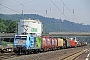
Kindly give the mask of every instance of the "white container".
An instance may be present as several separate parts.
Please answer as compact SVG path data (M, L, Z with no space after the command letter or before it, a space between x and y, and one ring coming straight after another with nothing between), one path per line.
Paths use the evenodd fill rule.
M37 36L41 36L43 30L42 27L42 22L41 22L38 20L32 20L28 19L30 20L20 20L20 22L18 22L18 34L21 34L25 32L28 33L32 33L32 34Z

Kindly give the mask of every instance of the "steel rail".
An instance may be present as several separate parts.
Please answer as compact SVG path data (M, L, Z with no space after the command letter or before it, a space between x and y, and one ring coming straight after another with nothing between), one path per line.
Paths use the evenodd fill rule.
M84 49L86 50L80 51L70 55L63 58L60 59L62 60L74 60L82 54L87 51L88 51L88 49Z

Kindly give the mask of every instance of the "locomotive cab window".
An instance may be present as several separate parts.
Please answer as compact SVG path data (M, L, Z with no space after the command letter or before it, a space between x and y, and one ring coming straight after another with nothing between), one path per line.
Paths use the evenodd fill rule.
M16 36L16 39L26 40L27 36Z

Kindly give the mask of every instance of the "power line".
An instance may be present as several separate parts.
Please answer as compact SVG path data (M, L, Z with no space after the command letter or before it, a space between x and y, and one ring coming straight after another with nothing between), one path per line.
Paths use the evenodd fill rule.
M61 0L63 4L74 16L77 21L78 19L76 17L74 13L76 13L74 11L74 7L72 12L71 10L70 10L62 0ZM73 1L73 8L74 6L74 0ZM78 29L79 29L79 28L78 27Z
M8 6L8 8L10 8L9 10L14 10L9 7L19 6L19 5L25 6L25 4L29 3L36 0L30 0L31 1L25 2L25 3L21 3L21 2L19 2L18 0L14 0L20 4L14 5L13 6ZM32 9L33 11L42 13L45 16L45 13L42 12L40 11L38 11L27 6L29 8ZM24 15L24 10L21 10ZM16 12L14 11L14 12ZM5 6L5 5L4 5ZM6 8L6 7L5 7ZM22 9L23 9L23 8Z
M21 13L17 11L8 7L4 5L0 4L2 6L8 9L17 13Z
M62 0L61 1L66 8L71 12L72 12L72 13L76 19L77 21L77 19L74 13L75 13L74 9L73 7L73 11L70 10ZM74 2L73 3L74 5Z
M0 5L10 10L20 14L24 12L23 11L23 9L21 13L13 9L11 9L11 8L6 6L1 3L0 4ZM20 3L20 2L16 0L16 1L21 4L17 4L20 5L25 6L23 5L30 2L34 1L34 0L27 2L23 4L24 3ZM32 9L35 11L38 11L36 10ZM43 12L42 14L44 14ZM31 9L31 8L30 7L30 9ZM24 14L22 14L22 15L23 15Z
M10 7L18 6L23 4L24 5L33 1L35 0L32 0L24 3L23 3L11 6ZM15 1L19 3L19 2L15 0Z
M67 17L58 7L52 0L51 1L54 5L64 16L65 17L69 20L69 18L67 18Z
M20 4L14 5L13 6L9 6L7 7L7 6L3 5L5 8L8 8L9 10L13 10L13 9L11 9L10 7L19 6L20 5L24 6L25 4L29 3L35 0L31 0L27 2L21 3ZM17 0L14 0L19 3ZM1 0L1 4L2 4L2 0ZM14 11L15 11L15 10Z
M32 0L28 2L24 3L20 3L19 1L15 0L15 1L19 3L19 5L25 6L25 4L31 2L35 0ZM39 12L39 11L38 11L27 6L25 7L27 7L35 11L35 12ZM40 11L40 12L40 14L41 12L44 16L45 14ZM23 12L24 15L24 10L22 10Z
M50 1L54 4L55 8L56 6L58 10L69 20L69 18L67 18L67 17L58 7L52 0ZM74 24L72 22L71 24L74 26ZM79 28L75 26L78 30L79 30ZM65 6L66 6L63 1L62 1ZM69 11L70 11L70 10L69 9Z

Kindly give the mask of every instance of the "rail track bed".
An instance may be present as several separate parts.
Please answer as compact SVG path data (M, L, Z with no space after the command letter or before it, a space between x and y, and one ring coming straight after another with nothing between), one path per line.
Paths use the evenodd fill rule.
M83 46L85 47L80 47L74 48L64 49L53 51L51 51L40 53L35 54L23 55L20 56L12 55L8 58L2 59L0 60L73 60L79 56L79 55L84 53L84 52L88 50L89 47ZM9 55L8 54L8 56L9 56ZM72 58L74 59L71 59Z
M62 60L76 60L76 58L80 56L82 54L88 51L88 49L86 49L81 51L80 51L72 54L61 59Z
M0 60L2 60L12 58L17 57L17 55L16 54L12 52L13 53L0 53Z

